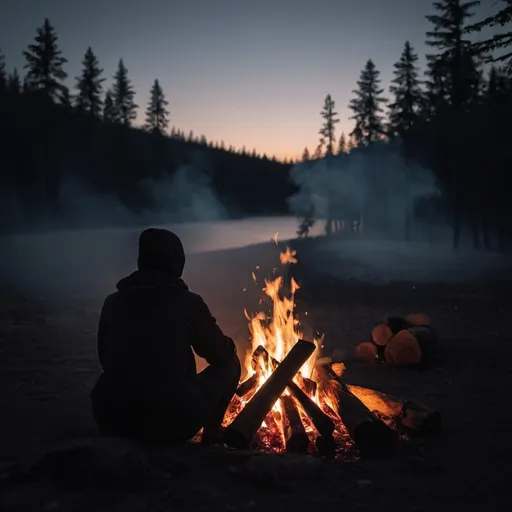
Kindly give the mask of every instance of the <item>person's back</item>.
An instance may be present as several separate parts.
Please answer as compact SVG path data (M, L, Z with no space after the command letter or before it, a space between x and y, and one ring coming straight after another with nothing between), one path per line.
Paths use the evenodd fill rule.
M201 426L210 423L210 429L214 431L219 425L226 407L236 388L240 374L240 366L233 341L222 333L201 297L189 291L181 276L185 261L183 247L178 237L167 230L149 229L142 233L139 244L138 270L118 283L116 292L108 296L103 307L98 330L98 356L104 371L92 393L93 410L100 428L108 434L158 441L179 440L193 436ZM197 376L193 349L211 365L208 369Z

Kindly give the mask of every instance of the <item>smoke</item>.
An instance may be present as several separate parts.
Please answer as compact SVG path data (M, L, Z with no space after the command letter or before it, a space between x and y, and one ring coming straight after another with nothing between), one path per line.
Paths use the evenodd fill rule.
M406 217L412 213L418 200L432 198L439 194L433 173L412 162L406 162L397 146L384 143L376 143L368 147L357 148L350 153L298 164L291 171L291 179L299 188L299 192L290 198L289 204L292 211L299 217L312 216L317 219L332 219L350 222L355 220L363 222L365 233L380 234L393 237L403 233Z
M218 199L207 170L192 164L180 167L174 174L159 180L148 178L138 181L131 193L136 200L137 208L130 208L122 202L116 193L99 193L86 183L75 176L66 177L62 185L60 206L62 214L59 220L47 220L42 227L47 229L58 228L83 228L125 226L138 226L148 224L218 221L228 218L226 210Z
M208 174L194 166L189 165L179 168L170 181L158 182L151 181L141 184L150 189L157 209L169 220L176 222L193 222L216 221L226 219L228 215L225 209L218 199L212 186L211 180Z

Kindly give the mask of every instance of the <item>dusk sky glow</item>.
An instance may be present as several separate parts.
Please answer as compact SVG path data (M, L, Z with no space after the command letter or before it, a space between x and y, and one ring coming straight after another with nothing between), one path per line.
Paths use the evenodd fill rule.
M154 79L158 78L168 99L172 125L187 132L192 129L196 135L205 134L209 140L224 140L225 144L252 149L282 158L299 156L306 145L312 152L317 144L321 109L325 95L329 92L335 101L340 120L336 134L351 132L352 126L348 104L366 59L372 58L381 72L382 84L387 92L393 64L399 59L405 41L409 40L419 54L422 65L426 51L425 33L430 27L425 15L433 13L432 0L181 0L87 0L3 0L0 12L0 45L10 72L15 65L22 74L23 64L22 50L33 41L37 28L47 16L58 32L60 46L67 60L68 86L74 86L86 48L90 45L98 57L109 87L119 59L123 58L136 91L136 101L140 108L138 122L143 120L150 87ZM484 0L477 13L479 18L494 10L494 0Z

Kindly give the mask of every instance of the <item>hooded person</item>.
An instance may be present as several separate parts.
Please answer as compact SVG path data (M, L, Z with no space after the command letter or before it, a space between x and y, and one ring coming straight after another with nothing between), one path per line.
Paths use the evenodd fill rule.
M107 435L131 438L139 441L163 443L184 441L191 438L203 427L203 442L212 442L218 439L222 419L239 382L241 369L234 342L223 333L201 297L191 292L181 277L185 263L185 255L182 243L177 235L165 229L150 228L141 233L139 240L138 270L118 282L116 291L106 298L100 316L97 339L98 358L103 370L91 394L94 417L101 431ZM197 374L193 350L210 364L205 370Z

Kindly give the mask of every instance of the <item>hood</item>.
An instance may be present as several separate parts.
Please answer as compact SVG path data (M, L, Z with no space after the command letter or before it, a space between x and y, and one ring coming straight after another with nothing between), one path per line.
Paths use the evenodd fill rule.
M141 233L139 240L138 265L139 270L155 270L164 272L175 278L181 278L185 263L185 255L183 246L179 237L174 233L166 229L154 228L149 228Z
M117 284L117 290L123 294L142 296L152 295L153 296L163 294L173 291L185 291L189 289L181 278L172 276L165 272L157 270L137 270L128 276L120 280Z

